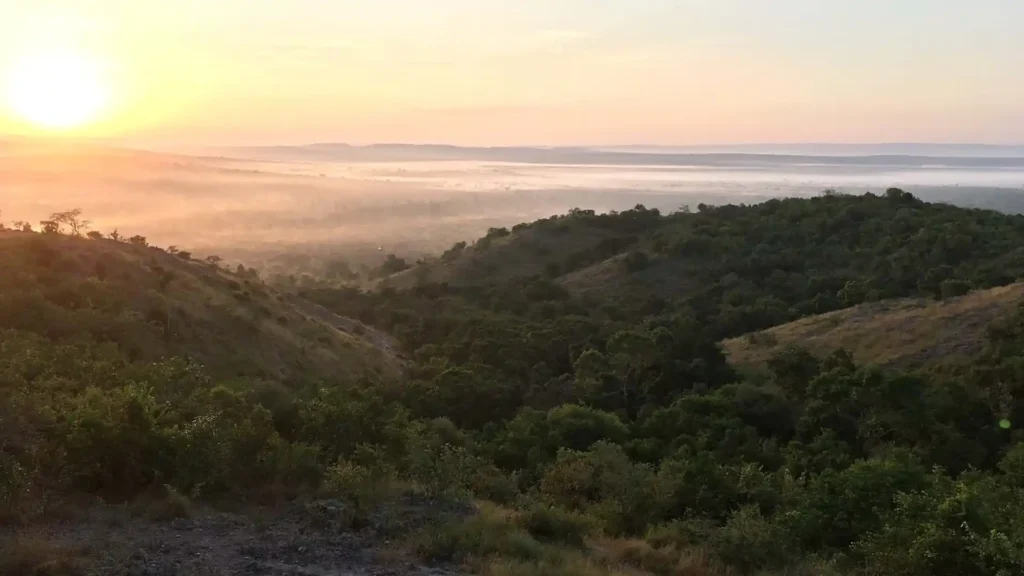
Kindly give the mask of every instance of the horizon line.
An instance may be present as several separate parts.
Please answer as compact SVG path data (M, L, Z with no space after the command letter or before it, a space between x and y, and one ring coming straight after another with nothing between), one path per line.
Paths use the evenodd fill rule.
M394 141L352 142L341 140L313 140L300 143L258 143L252 144L238 143L226 144L218 143L164 144L159 147L232 148L269 148L278 147L297 148L323 146L346 146L354 148L365 148L377 146L440 147L467 149L515 149L562 150L569 149L648 148L655 149L777 147L796 146L869 147L916 146L950 148L954 147L997 148L1024 148L1024 141L1017 143L973 142L886 141L862 142L834 141L809 141L787 142L771 141L755 142L666 144L643 143L607 144L463 144L439 141L424 142L406 141ZM87 143L138 146L148 146L156 143L144 143L145 138L125 137L78 137L56 134L34 134L0 133L0 142L8 140L30 140L69 143Z

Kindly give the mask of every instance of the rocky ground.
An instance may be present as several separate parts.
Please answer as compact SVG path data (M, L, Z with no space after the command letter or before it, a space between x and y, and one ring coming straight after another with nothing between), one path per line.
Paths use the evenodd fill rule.
M8 547L14 555L0 562L0 576L17 573L54 575L197 576L256 575L357 576L454 576L457 571L450 567L426 567L397 551L397 542L436 513L421 504L407 504L404 508L376 512L355 525L343 503L327 500L275 508L230 512L207 509L191 511L188 517L164 521L146 518L130 507L95 507L71 520L53 521L30 526L0 528L0 538L18 544ZM17 554L24 556L19 564Z

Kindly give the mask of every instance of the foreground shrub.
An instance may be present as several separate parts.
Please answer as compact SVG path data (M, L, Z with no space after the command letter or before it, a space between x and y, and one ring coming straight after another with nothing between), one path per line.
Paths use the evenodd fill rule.
M545 542L552 542L578 546L583 544L586 537L594 532L594 522L584 515L559 508L535 504L518 516L518 524L536 539Z
M541 480L540 491L542 498L547 502L587 514L599 520L604 530L612 534L633 534L642 533L657 510L657 496L655 492L655 475L649 466L631 461L621 447L605 442L599 442L586 452L578 452L564 449L559 451L556 461L547 471Z
M543 552L542 545L513 521L507 512L489 505L482 505L479 513L471 517L452 521L433 530L426 531L415 544L415 551L420 558L432 562L465 562L473 558L483 558L495 556L519 560L535 560L540 558Z
M104 391L94 388L88 389L81 397L74 399L55 437L63 441L67 456L67 471L76 487L85 491L122 495L132 495L142 488L151 485L159 474L170 476L164 465L170 452L167 438L156 419L161 409L149 388L137 385L130 385L120 389Z
M191 513L191 504L190 499L166 484L152 489L138 499L134 506L136 514L155 521L167 521L189 517Z
M635 574L637 569L660 576L732 576L736 574L735 570L726 566L703 547L678 548L674 546L656 547L643 540L635 539L613 539L609 538L598 541L595 546L595 556L604 564L628 569L626 573Z
M788 543L784 533L754 506L747 506L733 513L724 527L716 533L712 540L713 547L716 554L724 563L740 569L745 573L758 569L771 569L783 567L793 556L792 548Z
M969 576L1021 574L1024 569L1024 520L1018 512L1024 501L1024 492L1001 485L998 478L981 476L955 480L944 477L935 477L929 490L896 495L893 509L886 513L882 528L859 541L852 548L853 555L863 563L863 573L869 576L916 576L920 574L939 576Z
M340 522L343 528L360 529L369 523L371 514L394 494L396 481L393 469L385 466L373 466L344 460L340 461L328 469L324 478L323 491L342 500L346 507L338 513L338 517L329 520L333 523Z
M335 465L329 468L325 474L323 487L327 493L361 505L365 507L370 506L384 498L390 492L392 484L396 481L394 469L384 465L377 466L349 461L340 460Z

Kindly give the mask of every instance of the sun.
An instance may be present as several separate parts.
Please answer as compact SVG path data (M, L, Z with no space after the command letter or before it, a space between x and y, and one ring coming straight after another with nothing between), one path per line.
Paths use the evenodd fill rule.
M97 121L110 101L110 90L99 61L83 54L72 52L49 52L24 55L16 59L9 68L6 80L7 103L11 110L22 119L43 129L58 130L75 128Z

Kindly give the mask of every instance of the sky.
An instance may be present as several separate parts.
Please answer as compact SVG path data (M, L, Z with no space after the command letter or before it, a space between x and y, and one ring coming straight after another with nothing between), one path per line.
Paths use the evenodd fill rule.
M204 145L401 142L506 145L720 144L768 142L931 142L1024 143L1024 0L32 0L0 0L0 70L14 66L26 54L58 48L84 54L100 64L110 98L97 119L63 134L163 144ZM0 133L43 133L43 128L27 123L0 100Z

